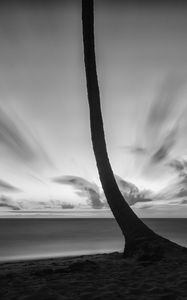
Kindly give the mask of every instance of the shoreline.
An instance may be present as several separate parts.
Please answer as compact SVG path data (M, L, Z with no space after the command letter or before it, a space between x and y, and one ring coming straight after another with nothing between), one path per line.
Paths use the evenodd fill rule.
M47 260L45 261L58 260L58 259L61 260L71 259L75 258L99 255L116 253L123 253L117 250L104 250L100 252L96 251L91 251L85 252L87 251L82 251L82 253L78 253L78 251L76 254L64 255L48 256L44 257L40 257L22 258L17 258L13 259L5 260L0 261L0 267L7 264L11 264L13 265L14 263L17 264L33 262L42 261ZM0 273L1 275L1 270Z
M51 299L56 300L77 299L105 299L109 300L122 299L167 299L171 300L176 299L186 299L187 291L187 258L182 256L176 256L169 260L164 260L156 262L145 261L137 261L134 259L124 259L122 253L116 252L111 253L83 255L78 256L49 258L21 261L0 263L0 277L1 281L0 292L0 299L5 300L9 300L13 299L24 300L38 299L43 300Z

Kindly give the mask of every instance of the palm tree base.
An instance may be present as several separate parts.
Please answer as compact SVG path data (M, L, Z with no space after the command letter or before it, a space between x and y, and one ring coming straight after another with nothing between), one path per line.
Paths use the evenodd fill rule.
M143 237L138 237L131 242L127 242L125 246L124 253L124 258L132 258L140 262L152 263L160 261L165 260L165 261L173 259L179 256L186 257L187 259L187 248L181 246L171 241L156 234L151 235L153 236Z

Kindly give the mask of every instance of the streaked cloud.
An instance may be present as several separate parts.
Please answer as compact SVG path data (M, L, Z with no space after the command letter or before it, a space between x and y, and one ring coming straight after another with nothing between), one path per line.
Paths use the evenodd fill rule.
M21 121L19 119L13 112L9 113L0 107L0 151L1 155L8 155L18 161L27 164L40 163L40 165L44 164L52 166L52 163L42 146L37 139L31 132L27 126Z
M181 106L180 95L186 84L186 78L185 74L172 73L168 75L163 82L156 96L152 105L151 105L145 127L146 138L146 142L148 147L153 149L153 152L151 155L150 162L154 163L158 163L168 158L168 155L178 141L179 124L181 116ZM154 149L159 145L158 149L155 151Z
M177 133L178 131L176 127L174 127L166 136L162 142L160 146L156 152L152 154L151 161L154 163L158 163L168 158L168 156L170 152L175 145L177 141Z
M0 191L3 192L1 191L10 192L18 192L22 191L18 188L3 180L0 180Z
M152 133L156 133L160 135L165 128L163 128L170 119L171 116L176 109L180 93L186 84L186 78L185 74L180 74L174 73L168 75L163 82L154 100L153 104L150 109L146 124L146 130L149 134L149 137L152 141L154 138L158 138L158 136L152 136Z

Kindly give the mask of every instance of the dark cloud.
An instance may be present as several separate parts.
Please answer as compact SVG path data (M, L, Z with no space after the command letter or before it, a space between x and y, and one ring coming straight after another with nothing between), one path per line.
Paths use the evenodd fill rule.
M71 204L67 203L62 203L61 205L62 209L73 209L75 206Z
M75 191L79 196L86 197L89 205L91 205L92 208L96 209L103 208L104 206L104 204L100 197L100 194L98 186L94 183L88 181L83 178L76 176L63 176L55 178L54 177L53 181L60 184L64 184L72 186L75 190Z
M176 179L168 186L160 192L160 197L164 198L173 199L186 198L187 196L187 161L183 159L179 160L180 159L172 159L167 165L174 170L174 174L176 174ZM183 202L179 202L182 204L183 204Z
M175 159L172 160L167 164L181 175L185 174L185 171L187 167L187 161L183 160Z
M119 176L117 175L115 175L116 180L119 186L119 188L128 193L130 193L137 194L139 191L139 189L133 184L127 181L126 181Z
M187 204L187 200L185 199L181 201L181 204Z
M181 188L180 190L176 195L176 197L180 198L187 197L187 187L185 188Z
M0 180L0 191L15 192L19 192L22 191L18 188L14 186L3 180Z
M139 190L135 185L131 183L126 181L119 176L117 175L115 175L116 180L120 190L128 204L131 206L135 204L135 203L144 202L148 202L152 201L151 199L147 197L148 192L143 191L139 191Z
M9 198L6 196L2 195L0 198L0 207L4 207L12 210L19 210L21 209L18 203L17 203L13 200Z

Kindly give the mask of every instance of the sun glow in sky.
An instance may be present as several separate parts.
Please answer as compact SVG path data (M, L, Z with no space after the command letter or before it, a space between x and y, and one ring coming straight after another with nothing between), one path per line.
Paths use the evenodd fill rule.
M18 210L24 204L24 209L33 209L33 201L40 202L39 208L46 206L59 208L59 201L66 204L92 207L84 190L90 182L97 185L99 190L94 185L93 190L103 198L91 145L87 99L82 48L81 17L81 1L46 1L45 5L28 1L9 2L9 5L1 4L0 15L0 147L0 182L1 194L0 209L17 207ZM186 36L187 16L187 7L181 4L177 6L158 3L153 5L143 2L141 7L137 4L130 5L125 1L104 1L96 1L95 18L96 53L106 137L109 155L114 172L124 180L134 184L149 197L153 197L151 203L141 200L134 205L140 210L145 209L147 215L154 215L154 209L167 215L174 206L179 216L182 208L186 213L187 180L186 172L187 142L186 138L187 120L187 40ZM72 175L89 181L72 185L68 182L60 184L53 179Z

